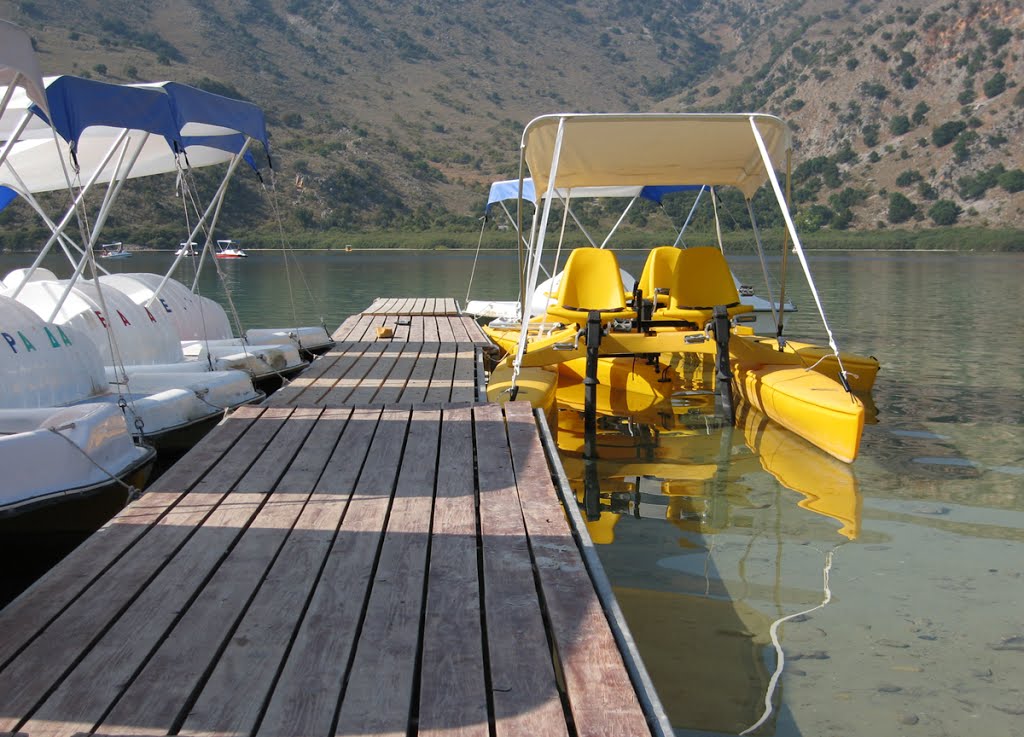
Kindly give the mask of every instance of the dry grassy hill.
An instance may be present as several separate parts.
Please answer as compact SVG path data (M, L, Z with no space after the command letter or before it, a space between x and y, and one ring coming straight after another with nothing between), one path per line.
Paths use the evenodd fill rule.
M1024 186L1022 138L1024 114L1024 9L1019 3L909 0L900 5L864 0L680 1L656 4L630 0L572 0L551 3L435 0L165 0L161 2L113 0L2 0L0 15L21 24L33 34L45 73L70 73L117 82L172 79L255 101L267 112L282 210L288 227L315 232L364 228L470 227L482 206L488 181L514 174L519 131L537 114L560 111L759 110L780 114L792 123L799 143L795 203L806 228L927 227L936 203L948 203L960 224L1024 227ZM140 187L125 201L133 214L144 207L154 225L174 221L181 206ZM254 185L242 182L229 215L253 228L271 226L268 208L257 207Z

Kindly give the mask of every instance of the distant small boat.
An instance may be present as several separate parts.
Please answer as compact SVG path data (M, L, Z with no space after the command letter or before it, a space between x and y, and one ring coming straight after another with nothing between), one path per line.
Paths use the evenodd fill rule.
M215 253L215 258L222 259L246 258L247 254L230 239L216 240L217 247Z
M126 250L124 245L120 242L115 243L105 244L101 246L101 250L100 257L107 259L121 259L131 257L132 253Z
M193 240L188 242L181 242L179 249L175 252L175 256L190 255L196 255L196 244Z

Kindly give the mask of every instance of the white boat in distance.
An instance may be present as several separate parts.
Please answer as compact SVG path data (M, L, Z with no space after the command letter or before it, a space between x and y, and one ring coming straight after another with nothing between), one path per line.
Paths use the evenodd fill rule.
M216 241L216 246L215 257L219 259L229 259L246 258L247 254L237 245L235 241L228 239L221 239Z
M101 246L102 250L100 254L100 258L111 259L124 259L132 256L132 253L125 248L124 244L120 242L105 244Z

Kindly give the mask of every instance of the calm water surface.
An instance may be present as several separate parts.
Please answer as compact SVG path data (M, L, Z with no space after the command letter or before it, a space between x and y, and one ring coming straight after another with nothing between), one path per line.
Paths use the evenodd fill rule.
M843 349L876 355L884 366L876 386L877 423L867 426L859 459L850 466L834 462L785 433L760 427L659 438L673 458L643 478L617 471L601 482L603 511L591 532L667 711L680 735L737 734L751 727L761 735L1024 735L1024 470L1024 370L1022 294L1024 256L916 253L810 254L810 260L836 338ZM283 256L256 252L246 261L219 262L244 328L324 321L331 329L379 296L454 296L464 302L474 254L459 252L356 252ZM481 254L470 298L515 298L515 256L504 252ZM787 290L801 310L786 323L788 336L824 339L807 285L794 277ZM162 270L171 260L168 254L141 254L113 265L118 270ZM760 266L752 259L736 259L733 267L748 283L759 284ZM200 280L203 293L221 298L224 291L211 271ZM620 253L623 265L638 273L644 254ZM2 255L0 271L24 264L22 260ZM580 464L567 454L566 467L571 478ZM651 438L633 428L638 448ZM191 284L187 265L177 275Z

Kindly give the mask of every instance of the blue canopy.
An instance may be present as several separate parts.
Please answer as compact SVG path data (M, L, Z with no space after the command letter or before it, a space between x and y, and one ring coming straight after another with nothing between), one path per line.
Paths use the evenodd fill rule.
M76 151L80 137L87 128L94 126L139 130L163 137L174 151L183 151L190 146L205 146L236 154L242 147L247 136L261 142L269 157L269 141L263 114L259 107L250 103L221 96L175 82L167 82L151 85L118 85L71 76L59 76L46 85L52 123L60 136L71 144L72 151ZM184 132L190 124L215 126L226 131L205 131L194 135ZM35 113L45 120L47 116L36 106L32 106Z
M660 204L665 195L681 191L695 191L700 189L702 185L667 185L665 186L646 186L642 187L630 186L593 186L573 188L569 193L570 198L618 197L632 197L639 196ZM491 184L485 213L489 212L490 206L496 202L517 199L519 195L519 179L497 181ZM537 199L532 178L524 178L523 183L523 199L536 205ZM565 192L559 190L557 195L564 198Z
M8 204L16 199L18 195L15 191L5 186L0 186L0 211L4 210Z
M47 85L47 97L50 110L50 120L59 135L70 144L74 152L83 132L91 126L106 126L119 129L129 128L163 136L172 147L178 139L169 97L160 90L111 84L72 76L59 76ZM45 114L36 106L32 106L35 113L45 120Z
M170 99L177 129L184 145L204 145L234 152L239 151L238 138L231 136L188 136L180 133L191 123L211 125L231 129L260 142L269 156L269 142L263 112L259 107L251 103L222 96L175 82L163 82L156 85L166 93Z

